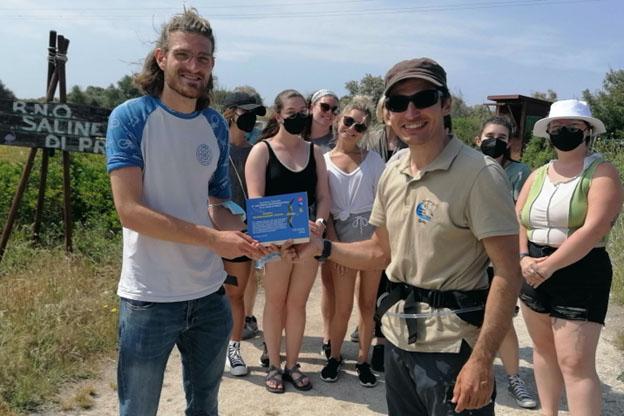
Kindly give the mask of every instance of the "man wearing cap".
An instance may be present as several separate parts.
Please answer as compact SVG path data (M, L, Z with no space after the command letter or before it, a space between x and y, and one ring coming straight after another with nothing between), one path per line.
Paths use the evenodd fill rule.
M390 281L388 295L379 304L383 332L388 342L385 357L387 399L389 415L447 415L473 408L471 415L494 415L494 392L493 361L503 336L509 328L521 282L518 251L518 228L505 174L497 163L465 145L459 139L445 133L443 118L450 113L451 103L444 69L432 59L422 58L399 62L385 76L385 102L391 127L409 147L409 153L387 167L380 180L370 222L377 227L372 239L363 242L343 243L315 240L308 246L300 249L300 256L312 251L322 260L328 258L347 267L376 268L387 265L386 272ZM486 273L489 258L494 266L495 276L487 297L488 280Z

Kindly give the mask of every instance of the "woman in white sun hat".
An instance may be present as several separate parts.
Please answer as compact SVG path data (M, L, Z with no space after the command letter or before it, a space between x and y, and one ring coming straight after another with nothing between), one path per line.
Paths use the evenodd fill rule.
M593 137L605 132L604 124L592 115L586 102L572 99L558 101L552 104L549 115L535 124L533 132L535 136L549 138L557 157L532 173L521 190L517 203L517 209L520 220L520 263L525 281L520 296L523 314L534 345L534 370L543 415L557 415L564 385L570 413L574 415L601 415L601 398L600 383L595 367L595 353L607 309L612 275L611 262L605 249L606 237L621 210L623 194L618 172L614 166L604 160L601 154L591 152L589 145Z

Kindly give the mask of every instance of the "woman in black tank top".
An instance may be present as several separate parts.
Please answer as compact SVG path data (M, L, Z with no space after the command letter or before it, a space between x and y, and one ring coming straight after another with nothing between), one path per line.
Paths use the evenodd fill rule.
M303 140L301 133L307 122L308 112L304 97L295 90L285 90L275 98L274 112L262 136L263 141L254 146L248 158L245 169L249 198L296 192L307 192L310 207L316 222L311 222L311 231L317 234L324 233L324 220L328 219L330 202L326 166L322 155L317 147ZM277 393L284 392L284 381L290 381L298 390L309 390L312 385L310 379L299 368L297 363L305 326L306 302L317 272L318 261L310 260L294 263L286 258L266 263L264 283L266 300L263 318L263 325L269 368L265 383L267 390ZM283 328L286 334L286 364L283 371L280 367L280 342Z
M265 196L276 195L297 192L306 192L311 216L315 218L316 192L317 177L316 170L316 162L314 156L314 147L312 143L306 143L308 154L306 165L302 170L294 171L280 161L271 146L268 140L262 142L268 147L269 158L265 176Z

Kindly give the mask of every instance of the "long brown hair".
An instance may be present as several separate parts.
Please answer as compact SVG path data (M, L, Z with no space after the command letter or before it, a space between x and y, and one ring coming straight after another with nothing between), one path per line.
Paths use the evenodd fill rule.
M210 40L212 47L211 55L215 49L215 41L212 29L208 21L200 16L195 8L186 9L186 7L183 12L172 17L169 22L163 25L161 32L153 50L149 52L146 58L141 72L134 75L134 83L144 94L158 97L162 93L164 85L164 74L162 70L158 65L155 55L156 49L161 49L167 53L169 46L169 35L173 32L180 32L198 34L204 36ZM211 101L213 86L213 78L211 74L206 87L206 88L198 99L196 106L196 110L200 110L209 106Z
M278 132L280 127L277 121L277 116L281 111L284 107L284 104L287 99L299 97L305 102L305 99L302 94L297 91L293 89L288 89L279 93L276 97L273 105L271 109L271 113L269 117L269 120L266 126L263 130L261 135L260 140L264 140L271 137L275 136Z

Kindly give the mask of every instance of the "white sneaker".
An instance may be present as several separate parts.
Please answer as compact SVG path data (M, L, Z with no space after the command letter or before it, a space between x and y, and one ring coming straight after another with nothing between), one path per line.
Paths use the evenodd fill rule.
M226 364L229 368L230 373L234 376L244 376L248 374L248 368L245 363L241 356L240 351L240 342L236 341L230 341L228 346Z

